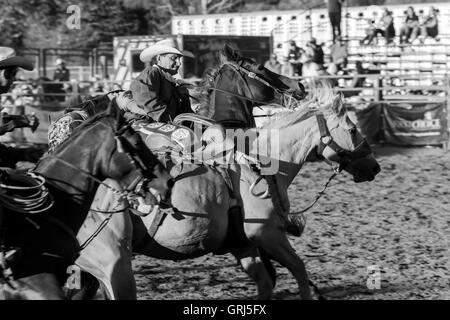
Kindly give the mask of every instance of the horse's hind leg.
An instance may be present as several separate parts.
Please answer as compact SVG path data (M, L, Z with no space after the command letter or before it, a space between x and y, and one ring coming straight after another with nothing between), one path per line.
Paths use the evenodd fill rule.
M300 295L302 299L311 299L312 297L308 281L308 278L304 262L300 258L290 244L285 233L280 229L273 227L263 227L252 224L245 224L245 231L250 240L263 248L271 257L289 270L295 278L298 284Z
M14 290L5 284L0 285L0 300L65 300L65 298L61 283L60 283L55 275L48 273L43 273L25 277L16 280L12 280L11 283L14 287Z
M274 284L270 276L267 271L265 266L259 255L258 251L256 247L249 247L251 248L235 249L231 250L231 252L235 257L238 261L244 270L257 285L258 299L265 300L270 299L272 295Z

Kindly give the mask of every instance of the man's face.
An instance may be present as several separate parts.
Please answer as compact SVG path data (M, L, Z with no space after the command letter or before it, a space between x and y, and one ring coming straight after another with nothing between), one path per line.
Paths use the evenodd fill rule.
M170 74L174 75L177 74L179 69L181 65L181 58L179 55L175 54L162 54L164 55L159 55L157 58L157 65L167 70Z
M9 90L12 84L15 80L16 73L18 68L16 67L7 67L9 68L1 69L0 72L0 94L7 93Z

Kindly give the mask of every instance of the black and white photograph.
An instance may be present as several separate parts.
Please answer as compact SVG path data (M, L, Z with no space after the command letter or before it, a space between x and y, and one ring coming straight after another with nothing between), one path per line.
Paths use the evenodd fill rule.
M450 0L20 0L0 0L0 300L122 300L173 301L163 306L167 319L251 318L272 319L286 306L296 313L303 303L291 300L450 300Z

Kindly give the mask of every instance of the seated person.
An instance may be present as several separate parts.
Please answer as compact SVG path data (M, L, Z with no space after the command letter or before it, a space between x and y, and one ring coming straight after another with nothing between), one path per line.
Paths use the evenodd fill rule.
M410 6L407 10L404 24L401 28L400 31L400 44L405 43L411 43L417 38L419 30L419 20L412 6Z
M365 29L365 36L360 42L361 45L366 45L370 44L370 43L375 36L375 29L376 31L375 21L369 18L365 20L367 20L367 26Z
M330 52L331 62L335 65L337 69L336 73L341 70L345 68L347 66L348 58L348 49L346 44L342 40L340 36L335 38L336 39L333 44L330 48Z
M432 5L429 10L429 12L427 16L425 16L421 24L420 23L421 35L421 43L423 43L426 37L435 38L437 37L438 33L438 22L436 10Z
M391 12L388 8L384 8L382 16L377 24L375 24L375 28L371 34L368 38L368 44L371 44L372 42L378 34L382 35L386 40L386 44L390 44L394 42L392 40L395 36L395 30L393 22L393 17Z

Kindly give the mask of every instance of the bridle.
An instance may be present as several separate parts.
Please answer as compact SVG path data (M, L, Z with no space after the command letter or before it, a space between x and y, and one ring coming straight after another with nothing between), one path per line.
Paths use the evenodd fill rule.
M264 79L259 76L255 73L250 71L242 66L242 62L239 64L230 61L226 61L223 65L228 65L238 73L246 86L247 90L250 94L251 98L226 90L220 89L216 87L211 88L212 90L235 96L235 97L252 102L254 104L264 105L268 103L266 102L255 99L253 93L247 80L244 76L244 74L250 78L256 80L280 94L284 99L283 105L291 105L292 99L298 99L294 97L294 91L280 89L272 85Z
M317 155L325 160L329 162L323 155L324 150L328 147L336 153L339 157L339 166L334 171L340 172L346 168L353 160L359 159L371 154L371 150L369 145L365 138L351 151L346 150L341 147L336 143L331 135L329 130L325 119L323 114L317 114L316 117L320 133L320 141L319 145L317 149Z
M324 160L333 166L330 160L326 159L323 155L325 148L331 148L339 157L339 166L333 169L333 173L329 178L320 192L318 192L313 202L305 208L299 211L289 213L292 222L304 226L306 223L306 219L303 214L314 206L320 198L325 192L331 181L354 160L360 159L372 153L369 145L365 139L352 151L345 150L336 143L330 133L325 118L323 114L315 114L321 136L319 145L316 151L317 157ZM253 196L263 198L270 197L271 193L269 189L262 193L256 194L254 191L255 186L264 178L260 176L252 184L250 188L250 192ZM275 198L279 197L278 192L276 179L272 176L265 176L268 183L273 185L270 189L275 191ZM273 199L276 208L278 212L283 212L283 208L279 199ZM300 218L296 217L300 214ZM282 214L280 215L283 219Z

